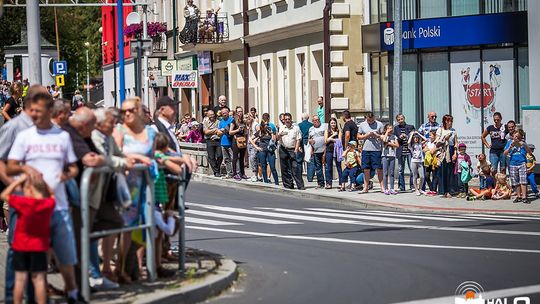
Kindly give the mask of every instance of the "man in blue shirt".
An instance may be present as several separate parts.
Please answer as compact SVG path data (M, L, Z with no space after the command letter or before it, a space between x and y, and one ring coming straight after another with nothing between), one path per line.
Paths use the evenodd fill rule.
M234 118L229 115L230 109L226 106L221 109L221 116L222 118L218 124L218 128L223 135L222 136L220 141L224 163L225 163L227 174L224 178L228 179L233 177L232 156L233 158L232 143L232 135L229 134L231 129L233 126Z
M304 146L308 145L309 135L309 131L312 126L313 128L313 124L309 120L309 113L302 113L302 122L299 123L298 126L300 129L302 136L302 141L301 152L297 154L297 161L299 165L297 168L301 176L303 168L303 162L305 155ZM312 182L315 174L315 168L314 163L311 161L307 163L307 178L308 182Z
M418 130L420 134L422 134L425 138L429 138L429 133L432 131L437 131L439 127L439 123L436 122L437 118L437 114L434 112L429 112L427 116L428 120L429 121L423 124L422 124Z

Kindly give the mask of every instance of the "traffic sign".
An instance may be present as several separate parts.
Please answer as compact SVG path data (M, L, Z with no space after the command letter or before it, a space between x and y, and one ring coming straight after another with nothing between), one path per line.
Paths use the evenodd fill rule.
M54 75L63 75L67 74L67 62L65 61L55 61L53 65L53 71Z
M65 86L65 82L64 75L57 75L56 77L55 75L56 85L57 86L61 86L59 87Z

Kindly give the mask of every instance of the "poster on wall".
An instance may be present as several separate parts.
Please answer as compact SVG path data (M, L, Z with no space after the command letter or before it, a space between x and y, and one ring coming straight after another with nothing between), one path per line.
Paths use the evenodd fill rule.
M480 76L481 71L479 62L467 62L451 63L452 114L454 118L454 122L453 127L458 131L459 141L467 145L468 155L477 155L482 152L482 143L481 139L483 118L485 127L493 123L493 113L498 112L502 114L505 121L514 118L514 83L513 60L494 61L485 61L483 65L483 85ZM484 115L482 118L482 105L484 110ZM482 104L482 93L484 97Z

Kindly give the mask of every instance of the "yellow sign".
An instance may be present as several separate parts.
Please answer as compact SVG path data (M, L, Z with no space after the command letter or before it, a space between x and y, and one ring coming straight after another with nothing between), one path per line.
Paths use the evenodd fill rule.
M54 78L56 78L56 86L61 86L59 87L65 86L65 82L64 75L58 75Z

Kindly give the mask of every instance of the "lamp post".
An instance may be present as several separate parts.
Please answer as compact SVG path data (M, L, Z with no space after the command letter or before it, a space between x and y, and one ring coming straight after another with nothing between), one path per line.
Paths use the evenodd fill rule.
M86 49L86 63L87 81L87 88L86 86L87 94L87 98L86 103L90 102L90 85L89 66L89 50L90 44L89 42L85 42L84 45Z

